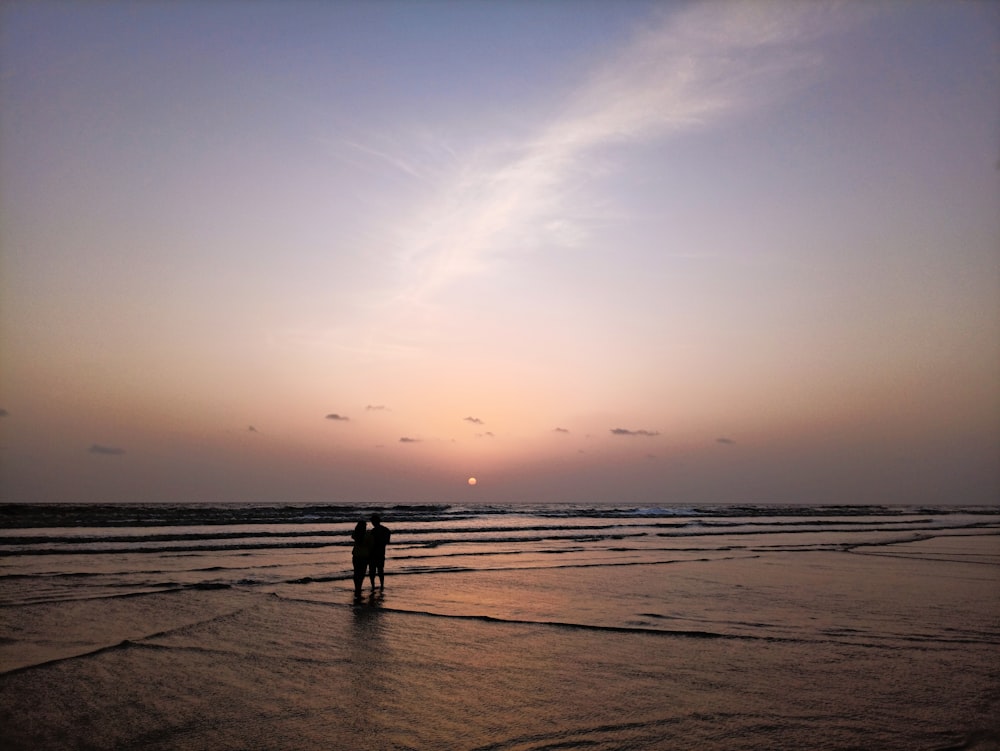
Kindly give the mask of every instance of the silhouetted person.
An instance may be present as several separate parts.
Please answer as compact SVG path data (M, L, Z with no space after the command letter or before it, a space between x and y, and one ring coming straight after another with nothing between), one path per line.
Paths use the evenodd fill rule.
M371 546L369 564L369 576L372 589L375 589L375 576L378 575L380 582L380 589L384 589L384 567L386 551L386 547L390 540L391 534L390 530L381 524L381 519L379 513L372 513L371 518L373 526L370 534L371 538Z
M372 536L366 529L366 522L362 520L357 523L351 536L354 541L352 552L353 576L356 597L360 597L362 589L365 573L369 563L371 550Z

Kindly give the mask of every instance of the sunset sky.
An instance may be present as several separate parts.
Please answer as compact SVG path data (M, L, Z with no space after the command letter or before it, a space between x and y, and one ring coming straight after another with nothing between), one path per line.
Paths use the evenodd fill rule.
M611 501L629 503L996 503L1000 495L1000 4L987 2L390 2L210 2L6 2L0 11L0 489L3 501Z

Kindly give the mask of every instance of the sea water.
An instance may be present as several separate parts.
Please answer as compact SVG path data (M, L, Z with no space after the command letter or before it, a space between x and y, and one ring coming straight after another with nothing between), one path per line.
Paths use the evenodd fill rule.
M1000 508L717 506L690 508L555 504L528 506L220 504L216 505L4 506L0 551L0 748L299 749L808 749L988 749L1000 746ZM376 509L392 532L384 588L352 594L349 532Z

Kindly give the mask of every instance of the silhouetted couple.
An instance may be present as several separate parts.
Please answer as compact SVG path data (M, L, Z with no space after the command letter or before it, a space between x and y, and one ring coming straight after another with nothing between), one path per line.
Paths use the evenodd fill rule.
M389 543L391 534L389 529L381 524L381 516L377 513L371 514L372 530L367 530L364 519L358 522L351 536L354 541L352 552L353 576L356 596L360 597L366 572L368 573L373 592L375 588L375 578L377 574L380 581L380 588L384 590L384 567L387 543Z

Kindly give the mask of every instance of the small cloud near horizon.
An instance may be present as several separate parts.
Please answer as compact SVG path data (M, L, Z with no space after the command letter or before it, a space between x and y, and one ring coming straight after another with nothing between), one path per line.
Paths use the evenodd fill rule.
M386 411L388 408L384 405L374 405L368 404L365 408L366 411Z
M9 414L8 410L4 409L5 408L0 408L0 417L7 417Z
M638 430L633 430L621 428L613 428L610 432L614 435L634 436L653 437L658 436L660 432L642 429Z
M417 443L421 440L413 438L404 436L399 439L399 443Z
M474 424L481 425L485 423L479 418L470 416L466 416L463 420Z
M258 431L255 426L251 425L249 426L248 427L248 432L255 433L259 432Z
M724 445L733 445L737 442L735 440L725 437L721 437L716 439L716 443Z
M326 415L325 419L329 420L338 421L348 421L350 418L346 416L335 413L331 413Z
M554 427L554 432L567 434L571 432L568 429L560 427L556 427L555 429Z
M122 455L126 453L123 448L107 446L95 443L90 446L88 450L89 453L100 455Z
M494 433L489 431L488 431L484 433L477 434L476 438L491 438L495 437Z

